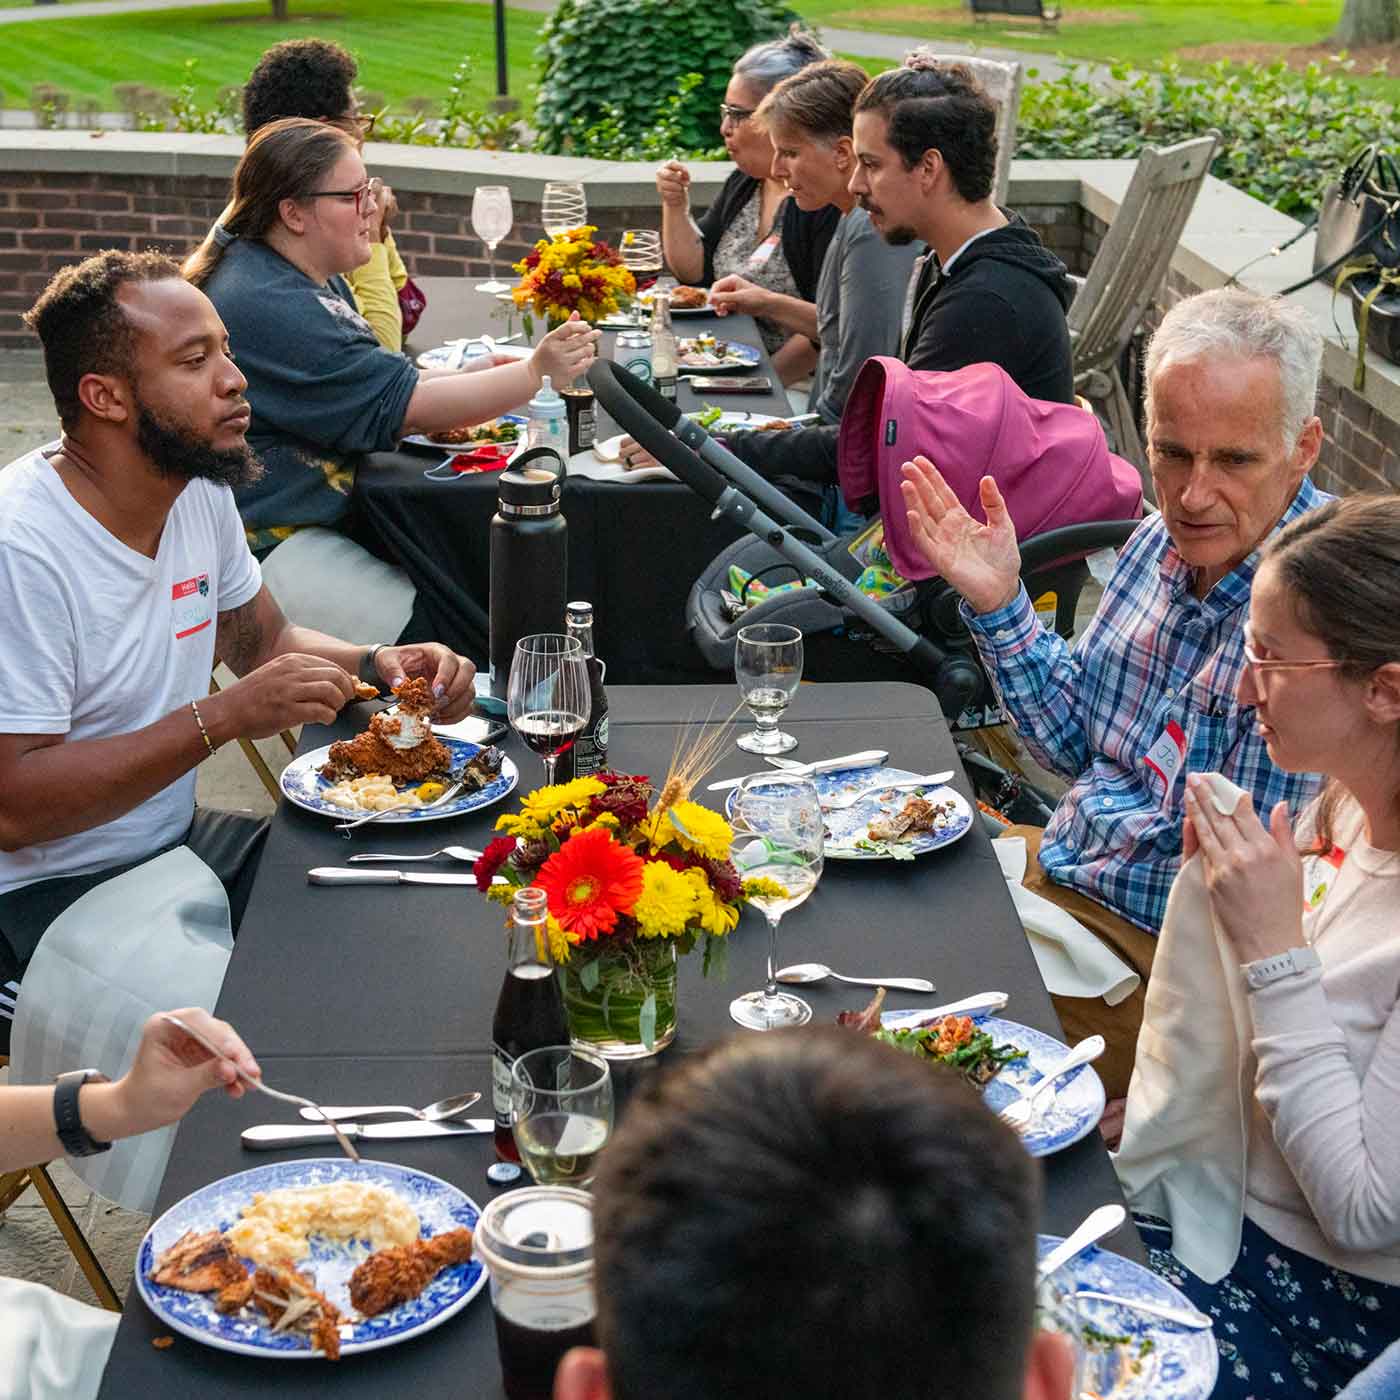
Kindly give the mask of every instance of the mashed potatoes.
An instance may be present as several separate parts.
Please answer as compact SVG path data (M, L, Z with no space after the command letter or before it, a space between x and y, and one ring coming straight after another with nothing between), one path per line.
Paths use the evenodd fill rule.
M322 1186L288 1188L257 1194L227 1235L238 1254L262 1264L301 1259L309 1253L308 1236L315 1234L337 1242L367 1239L374 1251L390 1246L410 1244L420 1236L420 1223L415 1213L397 1193L387 1188L357 1181L343 1181Z

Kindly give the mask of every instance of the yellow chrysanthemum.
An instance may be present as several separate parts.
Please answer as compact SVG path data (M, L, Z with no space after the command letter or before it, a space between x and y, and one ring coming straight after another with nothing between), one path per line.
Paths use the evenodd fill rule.
M569 962L571 946L578 941L578 937L565 931L553 915L547 917L547 930L551 955L556 964Z
M696 868L683 872L695 891L695 912L694 919L707 933L718 936L726 935L738 924L739 912L734 906L726 904L717 898L704 872Z
M751 899L758 897L780 898L788 896L789 891L780 882L768 877L753 877L743 881L743 890L745 897Z
M620 830L620 822L616 814L609 812L602 812L590 825L604 827L616 833Z
M522 802L523 815L543 826L548 826L562 809L579 807L587 804L589 800L605 791L605 785L596 778L584 777L562 784L544 786L526 795Z
M512 835L523 841L533 840L542 837L548 828L548 824L542 825L532 817L524 814L506 813L498 817L495 824L495 829L508 835Z
M657 835L658 842L663 845L671 835L685 849L715 860L728 859L734 834L726 820L717 813L693 801L682 801L668 808L665 815L666 824Z
M659 860L646 863L643 872L643 888L632 911L642 937L676 936L684 932L696 914L696 900L694 888L685 873L679 872Z

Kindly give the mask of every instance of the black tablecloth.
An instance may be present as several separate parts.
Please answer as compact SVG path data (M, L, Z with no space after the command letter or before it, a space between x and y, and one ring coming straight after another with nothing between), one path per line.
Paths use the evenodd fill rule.
M569 528L569 597L595 604L595 644L615 684L640 684L714 680L687 637L683 606L694 580L739 532L729 523L710 521L707 506L684 485L663 482L614 484L574 478L565 483L562 506ZM354 496L361 525L377 549L405 569L420 592L414 629L484 663L486 654L490 522L497 504L495 474L470 475L448 483L428 481L422 473L442 456L407 450L373 455L357 475ZM471 284L438 277L426 288L430 307L412 340L419 350L448 337L502 328L491 319L493 299L471 291ZM678 404L687 411L711 401L721 407L781 415L789 411L786 396L766 354L756 375L770 377L775 388L768 394L696 394L682 378ZM680 335L706 331L763 347L752 318L704 316L676 323ZM602 440L620 429L600 410L597 436ZM609 356L615 336L606 331L599 350Z
M368 829L347 842L325 820L284 804L278 811L217 1009L253 1046L270 1085L329 1102L425 1102L468 1089L490 1090L490 1020L504 967L502 912L470 888L308 887L305 870L362 850L422 851L450 843L483 844L498 810L429 827ZM931 977L940 1002L995 987L1011 995L1007 1016L1058 1035L1058 1024L1023 935L987 837L977 826L955 846L909 863L828 863L815 894L782 923L780 957ZM398 1395L494 1400L502 1396L489 1303L484 1296L434 1332L394 1348L344 1360L332 1380L318 1363L281 1363L229 1355L179 1337L164 1351L150 1345L167 1331L132 1293L100 1393L110 1399L257 1394L270 1383L286 1394L334 1393L346 1397ZM894 763L919 771L960 767L946 726L930 694L914 686L873 683L858 687L804 686L784 721L800 738L799 759L884 746ZM761 984L766 947L764 922L750 911L732 936L727 981L705 981L697 955L681 961L678 1040L657 1060L618 1070L621 1094L678 1056L736 1031L726 1012L732 996ZM260 1095L238 1101L207 1094L180 1127L156 1213L209 1182L274 1158L242 1151L237 1134L252 1122L295 1120ZM611 758L619 767L660 777L674 749L677 723L729 712L731 689L649 687L611 690ZM1045 1161L1043 1229L1064 1234L1095 1206L1122 1198L1098 1134ZM483 1175L493 1157L490 1138L461 1137L447 1142L380 1144L366 1153L440 1175L482 1203L495 1192ZM802 989L821 1024L865 999L865 990L827 983ZM307 730L305 748L361 728L367 711L357 706L332 730ZM525 788L539 784L539 764L511 738ZM748 772L752 761L731 745L716 777ZM1141 1244L1128 1226L1109 1245L1141 1260ZM929 998L893 992L890 1006L927 1005ZM328 1155L310 1148L281 1157Z

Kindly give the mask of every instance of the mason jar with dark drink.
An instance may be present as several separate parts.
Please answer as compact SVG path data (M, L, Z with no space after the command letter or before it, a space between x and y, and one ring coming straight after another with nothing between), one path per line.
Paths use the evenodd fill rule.
M505 1391L510 1400L551 1400L555 1371L564 1354L573 1347L595 1345L596 1300L594 1291L592 1198L580 1189L545 1185L512 1191L491 1201L482 1212L475 1233L475 1250L487 1265Z
M508 937L508 964L495 1011L492 1029L493 1046L492 1089L495 1146L499 1159L520 1162L511 1124L511 1071L517 1057L543 1046L568 1045L570 1037L560 988L554 973L547 932L547 902L544 890L533 886L516 891Z

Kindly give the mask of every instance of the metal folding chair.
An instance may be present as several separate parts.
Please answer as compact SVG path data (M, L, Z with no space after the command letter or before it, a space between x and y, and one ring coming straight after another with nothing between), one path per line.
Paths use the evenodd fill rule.
M1109 431L1111 444L1119 455L1136 464L1143 476L1145 497L1153 501L1145 451L1117 364L1153 298L1157 295L1220 138L1215 130L1201 137L1164 149L1144 147L1123 201L1102 242L1082 286L1068 313L1076 391L1090 400Z

